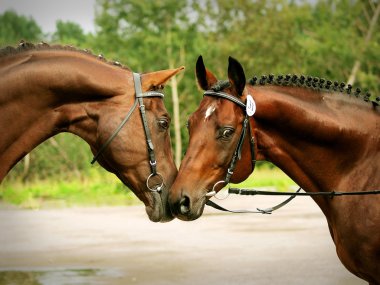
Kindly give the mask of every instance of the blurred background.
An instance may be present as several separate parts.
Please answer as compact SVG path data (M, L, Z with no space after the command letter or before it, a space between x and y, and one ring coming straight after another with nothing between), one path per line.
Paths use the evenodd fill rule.
M36 43L43 41L52 44L72 45L82 49L89 49L95 54L102 54L109 60L118 61L138 72L151 71L186 66L186 71L175 78L166 88L165 103L172 117L171 131L173 151L178 165L187 146L188 136L185 125L189 114L195 110L203 95L198 89L194 74L195 61L202 54L207 67L221 79L227 78L227 56L233 56L241 62L248 78L265 74L302 74L351 83L369 90L373 96L380 94L380 41L379 22L380 0L224 0L163 0L159 1L137 0L88 0L82 1L70 0L60 1L38 0L0 0L0 47L15 46L22 40ZM106 205L135 203L136 199L118 180L99 167L90 165L92 155L88 146L78 138L70 134L61 134L42 144L21 161L9 174L1 185L0 200L29 208L38 208L48 202L66 206L76 204ZM287 189L293 182L272 165L262 164L254 181L247 181L245 186L275 186L278 190Z

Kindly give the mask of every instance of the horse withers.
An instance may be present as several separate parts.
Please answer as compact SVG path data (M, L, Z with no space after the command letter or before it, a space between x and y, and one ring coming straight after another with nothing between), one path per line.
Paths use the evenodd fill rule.
M51 46L44 43L38 45L22 42L17 48L7 47L0 51L0 132L2 136L0 143L0 182L15 164L34 148L47 139L61 132L70 132L80 137L88 143L95 156L93 162L97 160L105 169L113 173L144 202L148 216L153 221L168 221L173 218L167 205L168 186L170 187L177 173L172 154L169 133L170 117L164 105L162 90L166 82L184 68L137 74L117 62L107 62L102 55L97 56L71 47Z
M380 189L380 112L377 101L372 101L365 95L363 100L359 94L360 90L353 91L351 86L316 78L301 76L264 76L259 79L255 77L246 84L246 78L242 66L234 58L229 58L228 81L220 81L205 67L201 56L196 63L196 73L199 86L206 92L198 108L189 118L188 125L190 138L189 145L175 181L169 193L169 201L173 214L183 220L194 220L201 216L206 202L213 191L217 192L228 182L238 183L246 179L254 169L255 160L265 160L270 161L280 168L307 192L323 192L336 191L347 192L376 190ZM348 196L331 198L326 196L312 197L326 217L328 224L339 258L348 270L372 284L380 284L380 194L366 196Z

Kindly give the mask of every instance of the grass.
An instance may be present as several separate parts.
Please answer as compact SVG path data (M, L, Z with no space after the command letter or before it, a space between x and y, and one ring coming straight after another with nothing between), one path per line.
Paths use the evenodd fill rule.
M67 181L54 179L33 181L24 183L15 181L4 181L0 188L0 202L16 205L22 208L37 209L44 207L60 207L83 206L101 206L132 205L141 203L136 196L113 175L102 170L95 169L88 175ZM274 188L279 191L286 191L295 184L293 181L277 168L271 169L262 167L255 170L253 174L246 180L237 186L242 188L263 187L269 187Z
M33 181L24 183L12 181L5 181L0 187L0 201L11 204L17 205L23 208L37 209L43 207L56 207L85 206L97 206L130 205L139 203L138 198L113 175L104 171L98 171L94 170L90 175L79 178L72 179L68 181L64 180L58 180L54 179Z
M232 184L232 186L236 186L242 188L252 188L267 187L274 188L278 191L288 191L292 186L297 185L291 179L278 168L258 168L252 173L250 177L241 183L237 184Z

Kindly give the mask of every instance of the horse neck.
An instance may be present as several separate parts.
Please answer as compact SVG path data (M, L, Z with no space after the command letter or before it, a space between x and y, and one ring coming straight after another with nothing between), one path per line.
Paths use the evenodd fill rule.
M297 183L307 191L355 191L370 187L370 181L364 177L379 176L375 173L380 170L370 166L380 159L379 147L380 143L379 120L379 111L373 108L369 103L341 94L333 94L295 87L266 86L264 87L249 87L249 92L253 95L257 105L257 110L254 116L255 131L257 138L259 153L259 158L271 161L285 172Z
M88 55L72 51L31 51L0 58L0 111L1 115L0 126L2 137L0 144L0 182L11 168L24 156L40 143L60 132L66 131L71 132L81 137L91 145L95 142L95 133L88 130L96 128L96 122L89 112L89 107L95 105L100 101L121 93L125 89L126 81L125 71L118 67L112 66Z

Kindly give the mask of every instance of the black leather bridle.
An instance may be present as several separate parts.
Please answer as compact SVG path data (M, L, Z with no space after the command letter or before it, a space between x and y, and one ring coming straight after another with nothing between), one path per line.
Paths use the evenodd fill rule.
M95 163L99 157L117 135L129 119L133 112L139 103L139 107L147 144L149 162L150 166L151 172L146 181L146 185L149 190L155 192L159 192L163 189L164 181L162 176L157 170L157 164L155 156L154 147L152 142L150 130L148 124L143 98L147 98L156 97L164 98L164 94L160 92L155 91L151 91L143 93L141 86L141 78L139 73L133 73L135 93L135 101L132 107L128 112L126 116L113 133L108 139L101 147L97 153L92 159L91 164ZM150 185L150 179L155 176L158 176L160 180L160 184L153 186Z
M218 210L234 213L251 213L270 214L274 211L279 209L284 206L297 196L327 196L332 198L336 196L355 195L371 195L376 194L380 195L380 190L366 191L344 192L331 191L329 192L314 192L300 193L301 187L295 192L281 192L263 191L252 189L229 188L226 197L230 194L249 195L285 195L290 196L289 198L277 205L269 208L264 209L256 208L258 210L229 210L217 204L210 200L206 200L206 205L210 206ZM237 160L241 158L241 153L244 140L248 128L250 139L252 166L252 172L253 172L256 164L255 141L252 132L251 126L249 122L249 117L246 110L246 103L244 103L239 99L229 94L219 91L209 90L204 92L204 96L212 96L226 99L240 106L244 111L245 117L242 123L242 131L226 174L225 178L215 183L211 191L204 196L208 197L212 197L216 195L216 191L215 189L219 184L228 185L236 166Z
M243 109L245 115L244 119L242 123L242 130L236 147L234 152L225 177L224 180L221 180L215 183L211 191L206 194L207 197L215 196L216 192L215 187L220 184L226 185L229 184L231 178L234 172L236 165L237 161L241 159L242 148L246 134L249 133L250 139L251 160L252 168L252 172L254 171L256 163L255 140L252 134L251 126L249 121L249 117L246 111L246 104L239 99L231 95L224 92L218 91L208 90L204 92L204 96L211 96L226 99L236 104Z

